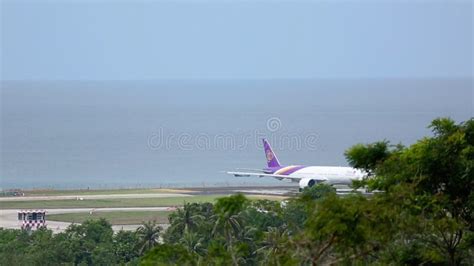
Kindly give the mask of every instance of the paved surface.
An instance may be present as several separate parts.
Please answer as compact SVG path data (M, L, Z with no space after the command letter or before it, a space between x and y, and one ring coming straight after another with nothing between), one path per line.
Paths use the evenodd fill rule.
M292 192L296 192L299 190L295 189L246 189L248 190L242 189L238 189L240 190L234 190L231 192L240 192L245 194L260 195L268 195L283 196L287 195Z
M89 212L87 213L94 212L121 211L169 211L175 209L174 207L133 207L131 208L85 208L63 209L43 209L49 214L74 213ZM17 210L0 210L0 227L12 229L19 229L20 225L17 219ZM47 227L56 233L64 231L71 223L54 221L47 220ZM115 225L111 227L115 230L113 231L126 230L134 230L141 225ZM166 228L168 225L161 225Z
M73 199L71 200L92 199L103 199L126 198L158 198L181 197L188 197L192 195L177 193L145 193L143 194L112 194L90 195L66 195L44 196L35 196L13 197L0 197L0 202L17 201L22 201L43 200L66 200Z
M292 184L293 185L277 186L245 186L237 187L239 186L219 187L206 187L202 188L200 187L192 188L193 193L191 194L198 195L223 195L232 194L237 192L241 192L246 194L263 195L282 195L290 193L290 194L294 191L298 191L298 185Z
M102 199L127 198L154 198L177 197L188 197L194 195L231 194L238 191L248 194L283 195L291 190L289 187L225 187L223 188L201 188L189 190L182 193L148 193L126 194L111 194L89 195L62 195L40 196L8 197L1 197L0 202L17 201L50 200L79 200ZM169 211L175 207L128 207L126 208L77 208L49 209L45 208L48 214L75 213L86 212L84 213L96 212L119 211ZM20 225L17 219L17 210L7 209L0 209L0 227L6 228L19 229ZM47 220L47 227L56 233L64 231L71 223ZM115 231L122 230L134 230L141 225L114 225L113 228ZM165 228L169 225L161 225Z

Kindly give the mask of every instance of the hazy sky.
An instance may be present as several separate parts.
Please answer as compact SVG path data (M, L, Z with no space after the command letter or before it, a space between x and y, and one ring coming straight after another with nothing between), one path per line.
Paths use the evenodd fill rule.
M472 1L290 1L148 1L92 1L88 0L50 1L1 0L2 39L1 46L2 79L61 79L82 80L209 78L257 79L264 78L368 78L399 77L473 77L473 6Z

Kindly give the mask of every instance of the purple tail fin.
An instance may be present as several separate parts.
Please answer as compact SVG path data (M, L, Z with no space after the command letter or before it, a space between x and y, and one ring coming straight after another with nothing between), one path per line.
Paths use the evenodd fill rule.
M266 139L263 139L263 141L264 149L267 161L267 164L269 168L278 167L280 167L280 164L276 156L272 150L270 145Z

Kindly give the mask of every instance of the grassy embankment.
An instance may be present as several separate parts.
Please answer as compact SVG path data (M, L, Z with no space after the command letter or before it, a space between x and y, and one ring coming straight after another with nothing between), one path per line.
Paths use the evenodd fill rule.
M125 225L140 224L144 222L151 221L155 220L156 222L161 224L168 223L168 216L172 211L112 211L110 212L95 212L91 214L89 213L74 213L56 214L48 215L46 219L53 221L58 221L74 223L81 223L87 220L94 219L104 218L108 220L112 225Z
M104 195L127 194L139 194L162 193L183 193L194 192L191 190L186 189L156 188L145 188L143 189L90 189L92 190L86 189L62 190L34 189L36 190L23 190L22 192L27 196L62 196L75 195L79 196L86 195ZM5 195L0 193L0 197Z
M29 200L25 201L10 201L0 202L0 209L47 209L70 208L103 208L136 207L157 207L176 206L180 206L187 202L191 203L194 202L212 202L217 198L223 196L215 195L210 196L206 195L203 196L199 195L197 196L186 197L142 198L121 198L99 199L88 199L80 200L72 199L50 200L39 200L33 201Z

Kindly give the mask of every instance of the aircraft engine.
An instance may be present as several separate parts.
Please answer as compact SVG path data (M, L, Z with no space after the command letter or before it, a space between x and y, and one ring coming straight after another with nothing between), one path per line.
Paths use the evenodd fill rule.
M300 191L307 187L311 187L317 184L316 180L309 178L302 178L299 182Z

